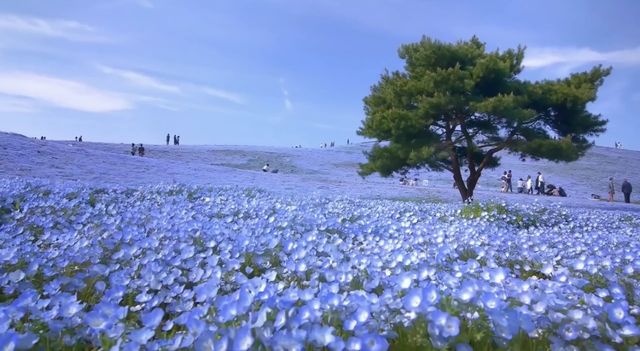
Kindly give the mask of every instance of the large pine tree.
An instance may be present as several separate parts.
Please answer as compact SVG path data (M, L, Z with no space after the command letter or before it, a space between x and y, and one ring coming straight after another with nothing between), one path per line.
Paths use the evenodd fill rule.
M607 120L586 110L586 105L596 99L598 89L612 69L597 66L586 72L575 73L563 79L532 82L517 78L523 68L524 48L488 52L484 44L475 36L468 41L448 43L426 38L417 43L402 45L398 54L405 62L404 71L385 72L378 83L371 88L371 94L364 99L366 116L357 134L388 143L374 146L367 154L367 163L360 164L360 175L365 176L377 172L383 176L389 176L396 172L413 168L427 168L431 170L451 172L464 202L472 199L474 190L483 170L499 166L498 152L505 150L518 153L523 157L541 158L557 161L575 161L593 144L586 139L604 132ZM467 178L463 178L463 168L468 168Z

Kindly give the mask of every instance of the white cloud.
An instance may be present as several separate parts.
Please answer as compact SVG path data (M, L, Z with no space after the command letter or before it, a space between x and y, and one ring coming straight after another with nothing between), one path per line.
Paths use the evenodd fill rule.
M38 111L35 105L32 100L26 99L22 99L9 96L0 96L0 112L15 113L30 113Z
M165 92L176 93L180 93L181 89L177 86L161 82L154 78L137 72L113 68L108 66L98 65L98 67L103 73L116 76L127 81L132 84L143 88L147 88Z
M245 104L245 99L241 95L231 92L223 90L206 87L201 87L201 90L206 94L210 96L226 100L237 104L241 104L241 105Z
M0 14L0 33L5 32L13 32L59 38L75 41L103 41L104 39L97 36L93 27L74 21L55 19L48 19L26 16L22 16L11 14Z
M540 68L550 66L561 65L571 67L576 67L585 64L601 63L606 64L611 64L615 63L620 64L636 65L640 64L640 47L636 48L604 52L594 50L590 48L537 48L527 49L523 65L528 68Z
M136 2L141 6L148 8L153 8L155 7L154 3L150 0L137 0Z
M293 105L289 96L289 92L288 91L284 86L284 79L281 78L280 81L281 89L283 94L284 100L284 105L286 110L288 111L292 111L293 109Z
M150 96L140 95L136 95L132 97L137 101L139 101L152 106L158 108L174 112L180 111L181 109L180 107L168 100L156 97Z
M56 106L79 111L100 113L130 109L134 106L131 101L115 93L98 89L84 83L31 73L21 72L10 72L8 73L0 72L0 93L9 95L29 98L47 103Z

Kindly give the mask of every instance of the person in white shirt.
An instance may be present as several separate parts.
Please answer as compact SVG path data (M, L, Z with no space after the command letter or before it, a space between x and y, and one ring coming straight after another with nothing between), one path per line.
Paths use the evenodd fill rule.
M529 174L525 183L525 189L527 194L533 194L532 181L531 177Z
M265 172L269 172L269 164L267 163L263 166L262 171Z
M517 180L517 192L519 193L523 193L524 191L524 180L522 178L519 178L518 182Z

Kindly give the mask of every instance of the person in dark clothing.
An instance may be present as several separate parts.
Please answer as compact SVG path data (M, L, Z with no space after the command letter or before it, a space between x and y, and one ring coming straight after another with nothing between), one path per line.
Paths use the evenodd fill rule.
M78 139L79 142L83 142L83 138L81 135Z
M138 148L138 152L139 156L143 157L145 153L145 147L144 149L143 144L140 144Z
M177 139L177 144L175 145L180 145L180 137L178 134L176 141Z
M625 203L630 203L630 196L632 191L632 187L630 183L629 183L627 179L624 179L623 184L622 182L621 190L624 195Z
M173 144L176 145L177 145L177 135L174 135L173 138Z
M134 156L135 156L135 155L137 151L137 146L136 148L135 143L132 143L131 146L131 155Z
M545 192L545 184L543 176L541 172L538 172L536 179L536 185L537 195L544 194Z
M166 145L169 145L170 140L170 136L169 132L166 136Z
M567 194L565 190L561 187L558 188L559 196L563 197L567 197Z
M542 192L546 195L554 195L556 188L553 184L547 184L546 187L546 191Z
M507 174L507 191L509 192L513 192L512 189L512 172L510 169Z

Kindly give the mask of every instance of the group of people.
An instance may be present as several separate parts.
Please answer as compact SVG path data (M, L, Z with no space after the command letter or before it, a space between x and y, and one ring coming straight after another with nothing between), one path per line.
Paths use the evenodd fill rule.
M632 185L625 178L621 186L621 191L623 194L625 203L630 203L630 197L632 190ZM614 201L615 190L615 186L614 182L613 177L609 177L608 192L608 196L609 194L608 201L610 202Z
M81 136L78 137L77 135L75 138L76 143L77 142L83 142L83 137Z
M529 175L528 175L526 180L519 178L517 182L517 193L534 194L535 190L537 195L545 195L566 197L567 195L566 191L561 187L557 187L552 184L545 184L544 175L538 171L535 180ZM501 192L513 192L512 183L512 170L504 171L504 172L500 179L501 181Z
M278 173L278 169L271 169L269 163L264 163L266 164L262 167L262 171L266 173Z
M180 136L178 135L174 135L173 138L173 145L180 145ZM166 136L166 145L169 145L171 137L172 136L168 133Z
M137 154L142 157L145 155L145 149L142 143L140 143L137 147L134 142L131 145L131 155L134 156Z
M326 142L320 144L320 148L336 147L335 146L335 141L331 141L330 143L326 143ZM348 137L345 144L350 145L350 140Z

